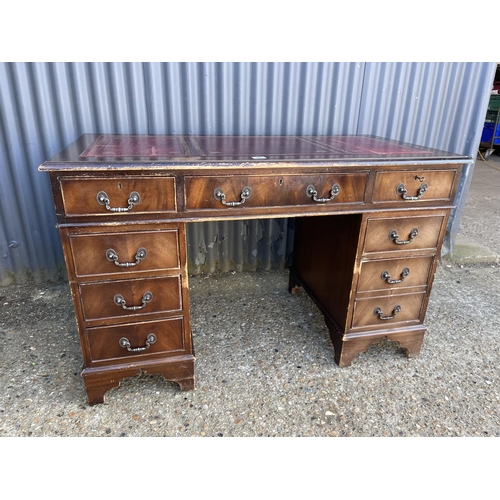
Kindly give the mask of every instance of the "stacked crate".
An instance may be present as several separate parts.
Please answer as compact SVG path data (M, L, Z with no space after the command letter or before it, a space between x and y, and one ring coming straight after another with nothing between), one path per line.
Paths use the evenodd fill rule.
M497 90L493 90L491 94L482 134L481 139L480 147L486 148L485 158L489 157L494 151L495 146L500 144L500 126L499 122L500 100L500 95L498 95ZM500 89L500 81L496 81L496 76L493 88L495 89L496 84Z

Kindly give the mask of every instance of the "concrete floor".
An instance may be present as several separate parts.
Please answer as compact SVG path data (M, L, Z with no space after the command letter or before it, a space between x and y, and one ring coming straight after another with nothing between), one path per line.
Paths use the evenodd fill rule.
M455 244L452 257L457 262L463 263L492 262L498 262L500 251L500 155L494 154L484 161L479 156L475 166L471 185L468 195Z

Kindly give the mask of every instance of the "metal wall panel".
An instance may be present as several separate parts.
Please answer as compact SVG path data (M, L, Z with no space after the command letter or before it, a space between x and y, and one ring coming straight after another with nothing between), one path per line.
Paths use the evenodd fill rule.
M356 133L362 88L364 65L347 63L187 63L181 64L153 63L145 65L145 81L149 113L149 134L166 134L274 135L346 133Z
M0 283L33 276L37 279L57 278L64 268L60 242L57 230L48 176L37 171L37 166L83 133L301 135L371 133L474 156L477 149L496 63L0 63ZM293 237L293 220L278 220L215 222L191 224L188 228L188 255L191 272L264 268L283 265L290 254ZM450 236L456 230L472 173L472 167L462 175L458 209L450 225Z

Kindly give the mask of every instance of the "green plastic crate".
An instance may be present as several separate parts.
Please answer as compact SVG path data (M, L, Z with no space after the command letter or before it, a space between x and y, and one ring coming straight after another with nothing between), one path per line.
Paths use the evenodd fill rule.
M485 121L488 122L495 122L497 117L497 111L488 111L486 115Z
M496 112L500 107L500 95L491 95L490 98L488 109L488 111L494 111Z

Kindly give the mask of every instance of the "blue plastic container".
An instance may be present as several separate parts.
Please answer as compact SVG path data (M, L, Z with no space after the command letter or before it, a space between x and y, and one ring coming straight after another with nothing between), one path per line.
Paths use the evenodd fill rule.
M487 143L491 142L493 135L494 128L494 124L492 123L485 123L483 129L482 135L481 138L481 142L487 142ZM500 136L500 124L498 124L497 127L495 136ZM500 137L496 137L494 140L494 144L500 144Z

